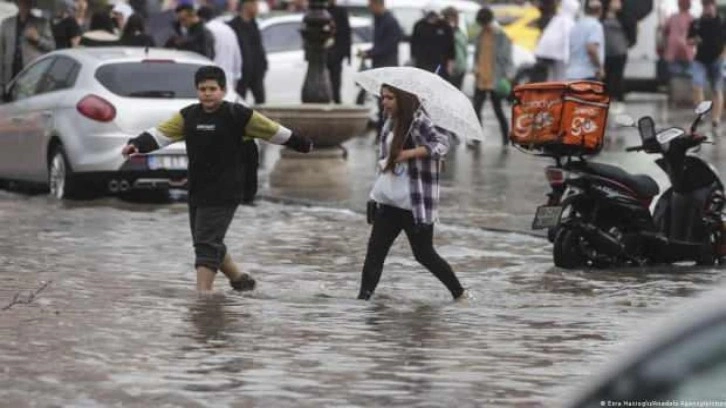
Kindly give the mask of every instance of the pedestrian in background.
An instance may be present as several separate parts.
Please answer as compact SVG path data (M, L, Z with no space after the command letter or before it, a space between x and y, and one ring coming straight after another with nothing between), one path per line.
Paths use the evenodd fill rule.
M74 0L74 17L80 28L82 33L88 29L90 21L90 17L88 14L88 2L85 0Z
M89 30L82 35L80 42L80 46L91 47L116 46L119 44L119 37L117 36L113 21L108 12L99 11L92 14L89 25Z
M670 16L664 24L663 30L664 44L663 57L668 62L670 75L675 76L691 76L692 63L695 57L695 47L688 40L689 30L694 19L690 12L691 4L691 0L678 0L678 12Z
M434 224L438 217L437 213L439 198L439 174L442 158L447 154L449 146L449 134L442 131L420 106L418 98L412 94L393 87L384 85L381 90L381 98L388 117L383 129L384 136L379 143L380 150L378 176L370 194L371 206L375 209L374 214L369 214L372 227L366 253L358 299L367 300L372 296L380 280L385 260L392 245L402 230L406 233L415 259L424 266L446 286L455 300L461 298L465 291L450 266L435 250L433 244Z
M602 12L602 4L596 0L589 2L585 9L585 15L576 22L570 34L570 58L566 75L568 80L596 80L601 81L605 79L605 68L604 64L605 52L605 44L604 29L600 19Z
M49 21L44 18L35 16L31 12L33 5L32 0L17 0L18 13L14 16L7 18L0 23L0 65L0 86L3 87L25 67L38 57L55 49L55 43Z
M371 59L372 68L391 66L399 66L398 46L403 37L403 33L399 24L395 17L385 8L385 0L369 0L368 7L371 12L374 16L374 21L373 44L371 49L361 52L361 56L366 59Z
M188 51L195 52L213 60L215 56L214 47L214 38L212 33L207 29L202 21L198 17L194 8L191 4L180 4L175 10L180 27L185 29L186 33L178 35L172 38L169 45L173 48Z
M347 59L349 65L351 58L351 30L348 12L346 8L337 6L335 0L329 0L328 12L331 16L333 22L334 40L333 44L327 51L327 67L330 77L333 101L339 105L341 102L342 69L343 61Z
M215 10L208 6L202 6L197 10L197 14L204 24L207 29L211 32L214 38L214 62L224 70L227 75L227 85L232 89L236 89L237 83L241 77L242 71L242 56L235 32L230 26L221 21L214 19L215 15Z
M123 30L119 41L120 45L136 47L154 47L155 45L154 39L146 33L145 23L144 19L141 15L134 13L127 20Z
M370 59L372 68L376 68L390 66L399 66L399 61L398 48L403 36L402 30L398 22L391 12L386 9L385 4L385 0L368 0L368 7L374 17L374 27L372 48L364 51L359 51L359 56L363 59ZM382 102L379 98L378 105L378 115L376 141L380 140L382 127L384 122L384 111Z
M228 252L224 242L225 235L243 195L244 176L242 138L259 138L271 143L287 146L295 150L307 153L312 149L312 141L288 129L241 104L224 101L226 90L226 75L219 66L206 66L198 69L193 78L200 102L185 107L166 121L130 140L120 153L126 158L136 153L145 153L156 150L176 141L185 141L188 159L189 196L188 200L190 224L195 254L194 264L197 275L197 290L201 293L211 292L216 273L219 269L226 275L234 290L252 290L256 281L246 273L242 273Z
M476 20L481 28L476 44L474 57L475 91L473 102L474 109L480 122L482 109L487 97L491 99L495 114L499 123L502 139L502 144L506 146L509 142L509 124L502 107L502 102L508 95L501 91L502 87L508 80L509 74L513 70L512 55L512 46L511 41L501 28L495 23L493 13L490 8L484 7L477 12Z
M715 0L702 0L703 11L701 17L692 22L688 36L690 43L697 46L696 54L692 69L693 77L694 101L696 105L704 100L704 89L708 85L712 94L711 98L713 102L712 117L712 126L714 130L718 129L723 108L723 54L726 41L726 28L723 20L718 14Z
M56 48L54 49L63 49L75 47L79 45L82 33L81 28L76 20L74 16L75 10L75 3L71 0L62 0L58 5L58 9L53 22L52 30Z
M532 79L533 82L556 81L565 81L570 55L570 35L573 27L575 26L577 14L580 8L580 4L579 0L562 0L561 6L559 11L554 17L550 19L548 24L542 33L535 50L535 54L537 61L535 74Z
M268 65L266 54L259 29L256 19L258 12L258 5L256 0L242 0L239 6L239 14L229 22L230 27L234 30L241 51L242 59L242 74L237 86L237 92L242 98L246 98L247 92L249 89L253 96L255 104L264 104L266 100L264 84L264 80Z
M111 10L111 16L117 31L115 32L120 36L123 31L126 24L129 18L134 12L133 8L128 4L120 1L115 4Z
M455 48L453 31L450 24L440 17L436 11L432 10L425 11L424 17L415 23L410 40L411 55L413 59L414 66L418 68L437 73L444 78L449 80L455 63Z
M461 29L459 15L458 11L452 7L448 7L442 11L442 15L447 22L452 28L454 39L455 58L451 75L450 76L450 82L459 89L461 89L467 68L468 50L468 38L466 33Z
M602 21L605 37L605 81L607 92L610 94L612 102L610 108L611 113L618 114L624 112L624 97L625 93L624 84L624 72L627 60L630 43L625 27L627 26L622 21L622 4L621 0L610 0L608 5L603 14L604 17Z

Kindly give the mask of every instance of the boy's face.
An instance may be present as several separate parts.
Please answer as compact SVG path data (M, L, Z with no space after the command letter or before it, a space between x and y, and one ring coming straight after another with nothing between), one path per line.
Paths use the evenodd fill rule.
M198 98L204 109L209 110L215 110L222 102L225 95L225 89L220 87L217 81L213 80L206 80L201 82L197 86L197 90Z

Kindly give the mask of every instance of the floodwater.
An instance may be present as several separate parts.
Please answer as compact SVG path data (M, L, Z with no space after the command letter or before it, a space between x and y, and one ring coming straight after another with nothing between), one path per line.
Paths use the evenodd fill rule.
M261 201L257 207L240 207L226 239L232 256L259 281L253 293L236 294L219 275L214 296L198 297L193 289L195 280L186 206L182 203L138 203L109 198L83 202L56 203L42 195L30 196L0 190L0 406L263 407L311 406L500 407L558 406L606 362L623 350L622 343L647 336L642 325L677 308L680 303L720 284L724 270L684 266L603 271L566 271L552 267L551 244L531 234L498 232L491 228L524 231L546 190L542 170L548 162L491 145L477 153L458 148L442 183L442 224L437 224L435 238L439 252L449 262L475 298L453 303L443 285L415 262L403 236L391 250L377 294L371 302L355 301L369 230L361 213L375 160L369 139L348 142L350 171L356 179L346 200L306 205ZM650 157L609 152L602 158L652 172ZM306 191L288 196L313 203L325 193ZM263 172L269 172L276 152L268 149ZM723 146L703 151L716 163ZM618 148L633 144L632 134L614 142ZM265 189L262 194L278 198L280 193Z
M712 287L723 275L719 270L680 267L664 270L569 272L552 267L549 243L539 238L444 224L437 228L436 244L476 299L454 304L443 286L413 260L404 238L399 239L390 254L376 298L369 302L355 301L368 230L362 215L345 210L266 203L240 208L226 240L233 256L260 281L255 293L237 294L218 276L216 294L202 299L196 295L185 204L137 204L110 199L59 205L42 196L27 197L0 191L0 305L6 305L20 291L19 302L0 312L0 405L11 406L287 406L553 406L608 357L620 340L637 335L637 324L674 306L684 298ZM28 304L22 302L45 282L51 282Z

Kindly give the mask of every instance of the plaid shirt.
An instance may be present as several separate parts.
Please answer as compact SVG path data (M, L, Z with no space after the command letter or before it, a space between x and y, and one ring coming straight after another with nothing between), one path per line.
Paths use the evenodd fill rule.
M430 118L423 109L419 109L414 116L408 136L412 138L413 143L416 147L423 146L430 152L427 157L408 160L408 171L410 182L410 194L413 217L416 224L432 224L438 220L439 186L441 161L448 151L449 147L449 132L434 125ZM389 118L385 123L382 129L382 135L379 146L380 152L379 158L384 159L389 155L385 137L391 129L392 124Z

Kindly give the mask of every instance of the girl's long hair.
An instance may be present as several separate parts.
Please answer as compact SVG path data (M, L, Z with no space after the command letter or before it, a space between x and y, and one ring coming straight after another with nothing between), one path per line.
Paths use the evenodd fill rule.
M393 93L396 99L397 109L395 116L391 118L393 125L394 136L390 148L387 163L383 171L392 171L396 165L395 160L398 155L404 146L412 123L415 112L419 109L420 103L418 99L415 95L391 86L383 84L383 88L388 90ZM385 141L385 135L382 136Z

